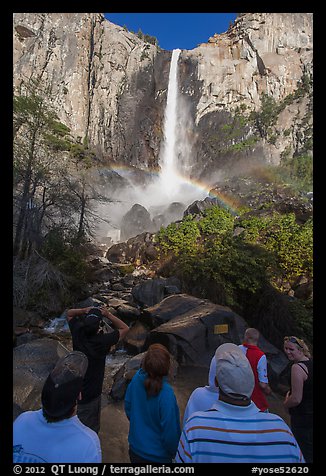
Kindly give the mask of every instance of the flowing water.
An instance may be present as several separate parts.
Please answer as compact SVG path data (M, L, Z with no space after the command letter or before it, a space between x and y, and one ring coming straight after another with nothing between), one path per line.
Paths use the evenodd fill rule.
M160 185L169 198L170 197L177 192L180 184L177 173L176 160L176 137L177 115L178 83L177 71L178 59L181 51L178 48L172 51L172 56L169 75L169 79L167 97L167 102L164 121L164 140L160 162L161 167L160 180Z
M172 53L170 66L166 108L164 118L164 140L161 146L159 161L160 170L159 179L156 185L158 195L168 203L175 201L179 201L188 205L194 200L204 198L209 193L204 188L200 189L196 183L191 180L191 171L193 160L193 145L190 138L193 134L194 125L189 106L185 98L181 96L178 78L178 62L181 50L176 48Z

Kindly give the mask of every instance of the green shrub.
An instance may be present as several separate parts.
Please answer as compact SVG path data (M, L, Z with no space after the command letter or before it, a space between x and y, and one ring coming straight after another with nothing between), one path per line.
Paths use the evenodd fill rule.
M132 274L132 273L135 269L135 265L133 264L124 264L119 266L119 271L122 276L126 276L127 275Z
M298 190L307 191L311 191L313 187L313 157L310 155L303 155L301 156L287 157L283 159L280 168L281 172L282 170L288 175L289 179Z
M55 228L49 232L43 244L41 251L44 257L50 261L59 271L69 278L71 283L80 284L81 286L86 283L89 275L89 267L85 259L85 253L83 247L84 243L73 235L65 235L62 230Z
M172 223L165 228L161 228L157 235L157 239L163 254L173 253L178 256L183 253L187 253L192 254L196 247L196 243L200 236L200 231L197 223L193 219L192 215L188 215L179 223Z
M312 303L310 302L305 303L297 299L293 299L289 304L290 311L292 315L297 328L296 332L298 336L302 336L306 342L312 342L313 338L313 316Z
M191 294L206 298L223 305L227 305L239 310L244 309L250 296L258 295L267 285L273 285L275 291L282 291L285 283L294 283L301 274L312 278L313 272L312 238L313 224L311 219L303 225L297 224L293 213L283 215L278 213L261 217L253 216L240 218L237 224L245 229L239 236L233 237L234 218L228 211L217 207L212 207L199 216L187 216L179 223L174 223L160 230L157 236L157 241L163 255L171 255L169 273L178 275L182 282L185 290ZM309 328L309 317L304 317Z
M221 208L215 206L205 210L201 218L198 223L199 229L202 234L209 235L214 234L219 236L230 233L233 229L234 223L234 219L230 212Z
M299 276L305 274L312 277L313 273L313 223L312 219L307 221L304 225L299 225L296 221L294 213L284 214L274 213L273 215L265 217L245 219L240 222L245 229L243 236L248 242L259 244L272 254L275 260L273 264L274 270L274 278L281 275L283 281L293 282Z

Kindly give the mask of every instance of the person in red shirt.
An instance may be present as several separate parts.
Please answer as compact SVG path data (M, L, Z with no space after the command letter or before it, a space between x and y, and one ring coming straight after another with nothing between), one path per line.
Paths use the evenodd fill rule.
M251 399L261 411L268 411L268 403L265 395L269 395L271 393L271 389L268 383L267 368L267 361L266 356L262 350L258 347L258 343L260 332L254 328L249 328L245 331L243 344L239 346L242 349L249 361L255 377L255 384Z

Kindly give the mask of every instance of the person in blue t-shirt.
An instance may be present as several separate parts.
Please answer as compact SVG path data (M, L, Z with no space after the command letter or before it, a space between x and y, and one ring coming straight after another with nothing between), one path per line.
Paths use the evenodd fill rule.
M157 343L150 345L144 357L141 367L129 383L125 397L125 412L130 422L130 426L128 439L129 443L129 455L131 463L171 463L175 456L181 432L179 408L173 389L167 380L171 363L171 356L165 346Z
M216 364L215 353L211 360L208 377L208 384L204 387L198 387L194 389L189 398L184 411L183 426L184 426L187 420L194 412L207 410L211 408L218 398L218 393L219 391L215 376L216 372Z
M77 402L81 395L82 384L88 364L87 358L82 352L70 352L59 360L45 382L41 394L42 408L36 411L25 411L16 418L13 425L13 463L102 463L102 456L100 442L98 435L80 421L76 414Z

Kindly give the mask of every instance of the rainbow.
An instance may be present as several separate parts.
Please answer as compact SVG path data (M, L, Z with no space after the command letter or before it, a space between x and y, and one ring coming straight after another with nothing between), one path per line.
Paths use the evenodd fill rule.
M217 198L220 203L220 205L227 209L229 209L232 213L236 214L241 205L240 201L220 191L215 190L211 188L211 186L204 182L200 181L196 179L188 179L190 178L180 176L184 181L188 183L201 190L206 191L208 196L212 197Z
M238 214L238 210L241 206L241 202L237 199L228 195L228 194L212 189L212 186L204 182L197 179L191 179L177 172L177 176L180 182L180 183L191 186L201 192L201 196L204 192L209 197L217 198L220 203L220 205L227 209L234 214ZM130 173L138 173L140 172L151 177L160 177L160 169L158 168L153 169L149 170L144 170L120 164L115 164L110 168L117 173L125 172Z

